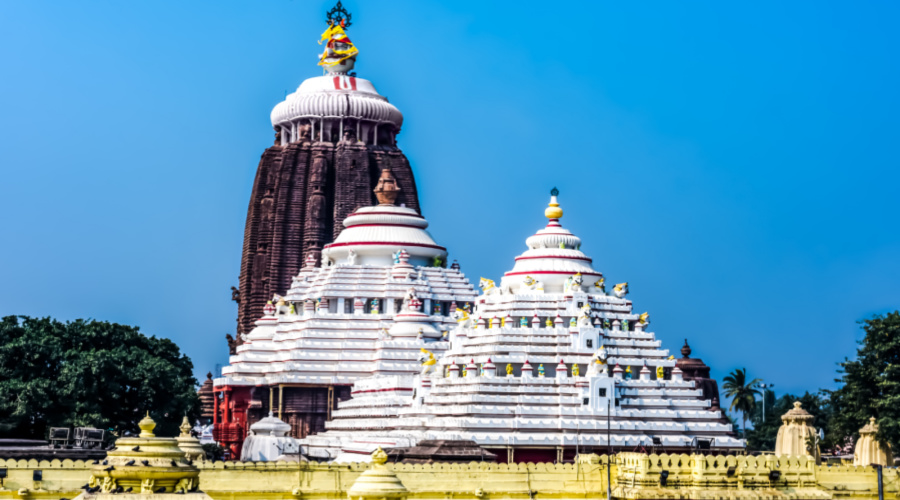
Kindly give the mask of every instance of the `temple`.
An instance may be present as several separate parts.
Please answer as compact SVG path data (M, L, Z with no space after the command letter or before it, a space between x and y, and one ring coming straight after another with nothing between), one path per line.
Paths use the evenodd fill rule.
M352 73L358 52L345 31L350 26L350 15L339 5L328 14L329 26L321 40L325 47L319 63L328 74L307 79L271 111L271 122L275 132L275 143L264 152L259 163L250 198L245 227L239 287L232 290L232 297L238 304L237 336L228 336L231 353L242 340L241 334L249 332L261 315L266 303L275 293L284 293L303 264L303 257L311 253L315 256L340 233L342 221L357 208L374 204L372 192L383 169L390 169L400 188L397 203L417 213L419 208L416 186L410 164L395 142L404 120L401 112L376 90L372 83Z
M292 436L301 437L322 430L337 402L348 399L353 381L372 376L407 377L419 372L421 362L443 353L449 346L445 339L456 324L450 313L471 303L478 295L457 265L446 268L447 250L435 242L426 230L428 222L413 209L395 205L401 188L387 168L379 179L374 191L379 205L362 207L348 215L342 224L346 227L333 242L323 246L320 258L311 250L284 296L276 295L265 307L253 330L244 335L222 376L215 380L215 391L222 396L216 399L214 437L237 456L250 425L271 413L289 424Z
M514 268L505 274L499 284L484 278L479 281L482 291L471 314L464 310L457 312L458 326L449 333L448 345L435 366L424 365L418 375L375 376L355 382L351 400L340 403L325 432L305 439L310 457L348 461L364 459L378 446L390 448L415 446L419 440L469 439L509 462L568 461L579 452L632 450L687 451L692 449L741 450L744 442L734 437L732 429L697 382L686 380L674 359L649 330L649 313L636 314L627 296L628 283L619 283L607 294L603 274L593 268L592 259L581 251L581 240L560 224L562 213L555 188L545 214L549 223L526 240L527 250L516 258Z

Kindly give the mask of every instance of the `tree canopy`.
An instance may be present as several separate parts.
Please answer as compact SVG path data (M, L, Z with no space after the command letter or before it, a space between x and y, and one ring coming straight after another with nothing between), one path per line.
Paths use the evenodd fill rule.
M871 417L875 417L879 428L876 438L885 443L889 443L895 451L900 443L900 312L896 311L860 322L865 333L857 352L857 359L841 362L839 372L843 376L835 381L843 384L839 389L828 392L833 410L827 442L832 445L842 446L858 437L858 431Z
M195 418L200 412L192 363L171 340L143 335L136 327L91 320L79 320L63 323L54 319L8 316L0 319L0 437L45 439L47 427L87 426L122 432L138 430L137 423L148 411L156 421L158 435L174 435L184 415Z

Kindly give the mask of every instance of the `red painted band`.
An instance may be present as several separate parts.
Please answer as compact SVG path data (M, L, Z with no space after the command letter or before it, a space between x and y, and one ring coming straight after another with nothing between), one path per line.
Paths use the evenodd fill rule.
M358 242L336 243L332 243L324 246L324 248L328 248L348 246L359 245L378 245L404 247L417 247L437 249L439 250L446 251L446 248L441 246L424 244L401 242Z

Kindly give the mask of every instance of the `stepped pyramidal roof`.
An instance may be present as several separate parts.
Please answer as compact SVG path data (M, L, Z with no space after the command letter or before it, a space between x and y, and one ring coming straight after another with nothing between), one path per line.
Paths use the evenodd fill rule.
M607 293L604 278L581 249L581 240L559 224L563 214L555 188L545 214L549 223L526 240L527 250L516 258L514 267L498 284L483 277L480 281L481 292L472 311L461 309L455 315L458 323L445 342L437 342L429 347L440 357L433 364L423 363L418 375L383 375L356 380L350 400L341 402L325 432L310 436L304 442L312 457L354 461L365 459L375 447L410 447L423 440L470 440L498 455L521 455L509 458L520 462L525 456L543 460L574 449L619 450L642 447L674 451L702 447L723 450L743 448L743 442L734 437L731 426L694 381L685 379L674 358L649 329L649 313L634 313L627 283L618 283Z

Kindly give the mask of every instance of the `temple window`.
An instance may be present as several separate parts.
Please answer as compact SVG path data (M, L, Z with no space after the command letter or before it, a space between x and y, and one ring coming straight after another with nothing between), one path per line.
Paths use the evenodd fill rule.
M343 302L344 304L344 311L342 311L346 314L352 314L353 312L353 305L354 299L352 298L345 298Z
M606 397L607 393L607 392L606 388L599 388L599 397Z
M586 347L588 348L592 348L593 343L592 340L593 339L586 339Z

